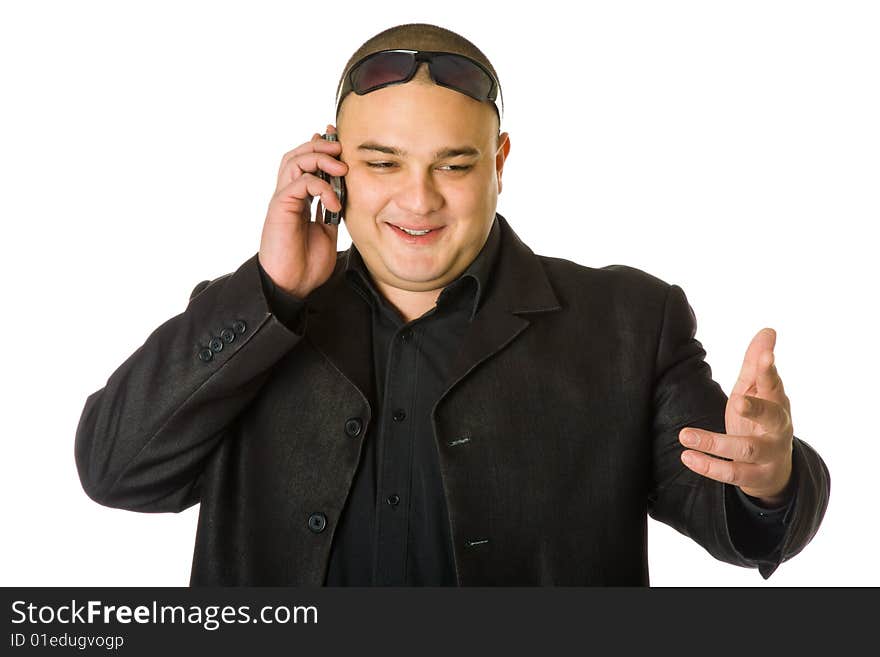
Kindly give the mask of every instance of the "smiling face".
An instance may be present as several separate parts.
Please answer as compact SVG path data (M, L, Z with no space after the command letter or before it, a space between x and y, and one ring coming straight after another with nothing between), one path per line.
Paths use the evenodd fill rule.
M491 106L453 90L424 81L426 70L423 63L416 79L404 84L391 85L361 96L351 93L344 99L336 128L343 148L340 157L348 166L345 223L354 243L378 286L384 291L438 292L462 273L483 247L495 215L503 164L510 147L507 132L498 137L497 119ZM435 229L423 237L410 237L394 226Z

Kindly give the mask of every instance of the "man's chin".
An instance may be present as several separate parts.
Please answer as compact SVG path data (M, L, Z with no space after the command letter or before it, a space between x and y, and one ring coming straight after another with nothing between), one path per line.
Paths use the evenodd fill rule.
M400 265L388 270L395 276L395 286L404 289L412 291L427 291L441 288L445 286L440 280L443 273L443 268L440 268L433 264L429 267L420 267L405 263L397 263Z

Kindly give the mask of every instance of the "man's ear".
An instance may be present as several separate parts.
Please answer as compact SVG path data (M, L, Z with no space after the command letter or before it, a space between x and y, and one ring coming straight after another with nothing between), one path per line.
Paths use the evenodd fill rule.
M510 141L508 132L500 133L499 140L499 145L495 157L495 163L499 195L502 189L502 179L503 167L510 150Z

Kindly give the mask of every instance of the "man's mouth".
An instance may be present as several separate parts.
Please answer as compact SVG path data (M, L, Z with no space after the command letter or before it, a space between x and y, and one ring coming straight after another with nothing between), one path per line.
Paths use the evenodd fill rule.
M425 235L429 233L442 228L442 226L430 228L424 228L420 229L414 228L410 228L394 224L390 224L395 228L411 236L418 236Z
M387 223L391 230L406 244L413 246L428 246L433 244L438 240L445 226L439 226L419 228L402 226L395 224Z

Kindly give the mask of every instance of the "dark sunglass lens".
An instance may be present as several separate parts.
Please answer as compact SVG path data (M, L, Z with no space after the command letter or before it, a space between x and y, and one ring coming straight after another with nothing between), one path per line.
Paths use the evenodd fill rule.
M351 77L353 89L358 93L362 94L382 85L400 81L408 77L414 62L414 55L410 53L389 52L377 55L365 61L352 71Z
M436 82L443 85L455 87L479 100L486 100L493 85L491 78L478 66L466 58L454 55L438 55L433 58L432 69Z

